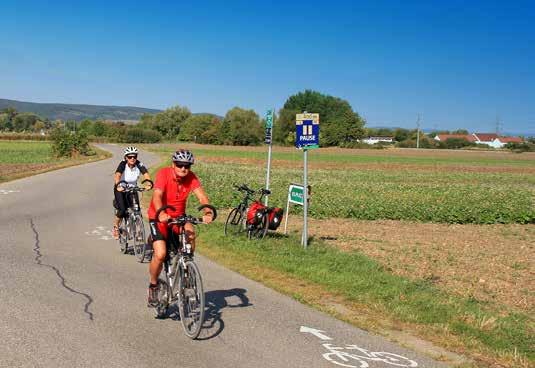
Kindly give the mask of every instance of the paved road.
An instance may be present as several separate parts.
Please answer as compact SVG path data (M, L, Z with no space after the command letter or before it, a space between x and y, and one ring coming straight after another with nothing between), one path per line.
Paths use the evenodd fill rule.
M354 345L371 351L396 353L415 361L419 367L439 367L443 365L313 310L203 258L198 258L204 278L208 304L208 319L200 340L192 341L184 336L180 322L172 319L156 320L151 309L146 308L147 265L137 263L133 256L121 255L117 244L110 236L112 213L111 207L113 174L118 162L117 158L34 176L0 185L0 367L219 367L337 367L322 356L329 351L322 343L335 347ZM158 158L144 151L139 157L148 165L155 165ZM368 361L369 367L396 367L377 359ZM347 366L364 367L362 362L337 358ZM119 146L107 145L107 149L119 155ZM324 332L301 331L304 325ZM365 354L354 349L347 352Z

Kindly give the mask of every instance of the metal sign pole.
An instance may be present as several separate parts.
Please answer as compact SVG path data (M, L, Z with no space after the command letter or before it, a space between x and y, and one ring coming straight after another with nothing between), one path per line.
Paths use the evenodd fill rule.
M308 228L307 224L308 218L308 200L307 202L308 194L308 179L307 160L308 152L307 147L303 148L304 156L304 199L303 197L304 216L303 237L302 241L304 248L307 249L308 243Z
M287 235L287 234L288 216L290 200L290 189L288 192L287 207L286 205L285 221L284 234Z
M269 190L270 178L271 159L272 155L272 143L273 121L273 113L274 109L268 111L266 117L266 143L268 143L268 161L267 165L266 184L266 190ZM268 206L268 201L269 195L265 195L264 202L265 206Z
M269 190L270 178L271 157L272 155L272 145L270 142L268 150L268 162L267 166L266 185L266 189ZM268 199L269 195L266 195L265 198L265 206L268 206Z

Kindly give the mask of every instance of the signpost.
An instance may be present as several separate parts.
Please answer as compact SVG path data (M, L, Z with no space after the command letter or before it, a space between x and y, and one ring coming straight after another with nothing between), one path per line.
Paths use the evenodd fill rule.
M272 139L273 117L273 109L269 109L266 114L265 133L265 144L268 144L268 159L266 179L266 189L269 190L270 175L270 171L272 152ZM266 195L264 200L267 207L268 205L268 195Z
M289 207L290 203L298 205L304 206L305 191L304 186L300 184L296 184L292 183L289 187L288 192L288 196L286 209L284 234L287 234L287 225L288 221ZM308 205L310 200L311 188L308 184L307 191L308 195L307 199Z
M308 199L308 176L307 163L308 149L319 148L319 113L307 113L306 111L301 114L296 114L296 137L295 146L299 149L303 149L304 155L304 197ZM305 249L308 247L308 230L307 226L308 216L308 205L307 201L304 201L304 221L302 243Z

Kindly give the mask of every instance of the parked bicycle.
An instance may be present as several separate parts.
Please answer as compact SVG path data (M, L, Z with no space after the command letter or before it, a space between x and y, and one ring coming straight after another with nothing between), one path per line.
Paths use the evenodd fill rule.
M246 223L247 216L247 212L250 203L254 200L253 196L256 192L250 188L245 184L239 186L234 184L234 188L238 191L243 193L243 197L240 203L235 207L231 210L225 222L224 231L224 235L236 235L247 230Z
M203 224L203 219L184 214L167 222L169 236L166 243L166 256L164 262L164 278L160 277L158 281L160 287L158 297L159 305L155 308L157 318L163 318L166 314L171 303L177 302L181 321L187 336L193 339L197 338L201 330L204 319L205 298L200 270L194 260L193 250L187 240L185 224L190 223L194 225ZM210 205L202 205L197 209L200 211L207 207L212 211L214 221L217 216L216 209ZM157 211L155 218L158 219L161 212L167 209L176 210L171 206L164 206ZM177 232L173 231L177 227Z
M276 207L268 207L262 204L264 197L272 193L268 190L263 188L257 191L250 188L245 184L239 186L233 185L237 190L244 193L242 200L236 207L232 209L227 217L224 230L225 235L232 234L236 235L246 230L248 239L260 239L264 238L268 230L276 230L282 221L283 209ZM260 194L259 198L255 200L253 194Z
M257 200L253 201L247 212L246 225L248 239L260 239L264 238L268 230L269 226L269 214L271 208L267 207L262 203L264 196L271 194L271 191L263 188L256 192L260 194Z
M145 258L150 258L150 254L148 254L143 218L137 193L152 189L154 183L150 180L146 179L141 184L148 183L151 188L139 187L136 185L129 184L125 181L121 181L117 184L117 188L121 187L127 195L128 206L126 216L122 218L119 224L119 241L121 252L125 254L129 252L129 245L131 245L134 253L139 262L142 263ZM115 200L114 201L114 207L116 207Z

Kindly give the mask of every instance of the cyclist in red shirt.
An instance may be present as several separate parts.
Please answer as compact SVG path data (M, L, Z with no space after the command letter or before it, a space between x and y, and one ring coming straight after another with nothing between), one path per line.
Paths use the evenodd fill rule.
M193 155L190 151L180 149L172 155L172 166L161 169L157 174L153 188L154 190L148 213L150 230L153 241L153 256L149 266L150 282L148 293L148 307L157 307L159 290L158 279L166 255L167 221L172 217L176 217L185 214L186 205L189 194L193 192L201 204L209 204L209 199L196 175L190 170L195 161ZM195 233L193 224L187 223L185 229L193 251L195 248ZM203 217L203 222L208 223L212 221L213 215L210 209L206 208ZM160 213L158 219L155 218L157 210L166 205L175 206L176 211L167 210Z

